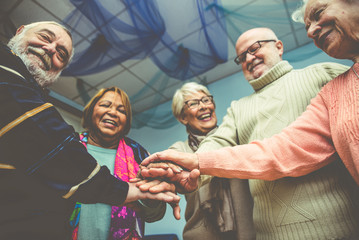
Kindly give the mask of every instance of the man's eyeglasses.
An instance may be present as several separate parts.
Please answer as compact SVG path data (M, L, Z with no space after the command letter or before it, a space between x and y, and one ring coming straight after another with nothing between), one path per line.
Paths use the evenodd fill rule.
M197 109L199 106L201 101L204 105L209 105L213 103L213 96L209 95L211 96L207 96L200 98L202 99L191 99L184 102L188 107L188 108L193 109Z
M247 50L243 52L238 56L234 59L234 62L238 65L239 65L246 61L246 57L247 53L254 55L258 49L260 49L262 47L261 43L268 42L276 42L277 40L272 39L270 40L261 40L257 41L247 48Z

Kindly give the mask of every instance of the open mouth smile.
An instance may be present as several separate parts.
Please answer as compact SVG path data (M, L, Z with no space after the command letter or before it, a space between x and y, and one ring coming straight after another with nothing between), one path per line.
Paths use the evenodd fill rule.
M209 113L205 113L207 114L203 114L198 117L199 120L209 120L211 118L211 114Z
M113 120L108 119L104 119L102 122L106 124L111 124L109 125L117 126L117 123Z

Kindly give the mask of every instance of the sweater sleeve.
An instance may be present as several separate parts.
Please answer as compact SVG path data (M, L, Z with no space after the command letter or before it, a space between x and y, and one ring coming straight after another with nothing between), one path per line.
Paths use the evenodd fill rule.
M221 125L220 125L215 133L205 138L201 143L198 150L195 152L198 153L210 151L214 149L218 149L223 147L234 146L235 146L239 144L238 139L236 125L237 127L236 120L234 111L237 107L236 105L235 107L235 102L232 102L230 108L228 108L227 113L223 119L223 121Z
M231 178L274 180L280 178L289 176L294 177L305 175L322 167L334 160L335 149L332 142L330 129L328 111L322 97L318 94L312 101L305 112L293 123L279 134L273 136L262 141L254 141L249 144L232 147L227 147L214 151L198 153L199 165L201 173L215 176Z

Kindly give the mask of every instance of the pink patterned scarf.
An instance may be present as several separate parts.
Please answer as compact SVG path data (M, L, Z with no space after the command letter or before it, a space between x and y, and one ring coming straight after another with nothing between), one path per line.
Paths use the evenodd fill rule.
M141 238L136 229L137 221L138 217L136 215L135 211L125 206L120 207L116 206L112 206L111 217L111 223L110 227L108 240L136 240ZM133 151L131 147L127 145L124 139L121 139L119 142L118 148L116 153L114 171L114 176L122 181L129 182L129 179L135 178L139 170L139 166L135 159ZM77 240L78 225L80 214L80 203L77 203L76 207L70 221L75 228L73 232L72 239ZM87 145L87 141L88 133L84 133L80 134L80 139L85 146ZM143 221L140 220L139 222L141 234L143 234Z

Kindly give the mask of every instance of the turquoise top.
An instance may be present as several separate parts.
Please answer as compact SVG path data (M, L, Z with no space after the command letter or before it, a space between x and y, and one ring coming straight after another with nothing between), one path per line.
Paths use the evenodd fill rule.
M97 203L95 204L82 204L81 207L79 226L78 235L78 240L107 240L110 227L111 219L111 213L112 207L109 205L101 203ZM88 144L87 145L87 149L90 154L94 157L101 166L107 166L112 174L114 173L114 168L116 152L116 149L107 149Z

